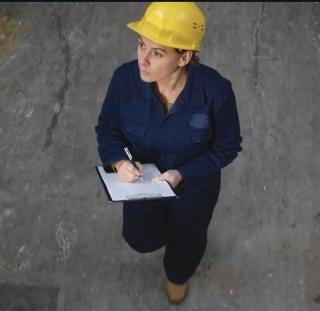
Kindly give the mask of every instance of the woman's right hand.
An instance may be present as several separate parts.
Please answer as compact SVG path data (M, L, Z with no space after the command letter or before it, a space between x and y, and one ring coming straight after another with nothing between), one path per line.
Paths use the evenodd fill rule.
M128 160L121 160L115 163L112 165L116 168L119 179L124 182L133 182L139 179L142 175L143 165L139 162L135 162L139 169L139 170Z

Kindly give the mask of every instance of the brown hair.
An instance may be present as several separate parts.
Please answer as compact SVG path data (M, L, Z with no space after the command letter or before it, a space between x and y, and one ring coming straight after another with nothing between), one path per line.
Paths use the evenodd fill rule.
M192 56L189 63L194 64L198 63L200 61L200 57L197 55L195 51L192 51ZM175 48L176 53L181 55L182 54L186 52L187 50Z

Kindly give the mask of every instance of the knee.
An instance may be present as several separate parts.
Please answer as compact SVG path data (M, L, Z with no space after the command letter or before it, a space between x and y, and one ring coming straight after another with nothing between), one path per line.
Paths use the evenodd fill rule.
M136 251L143 254L144 253L148 253L153 252L159 249L164 246L164 242L159 243L155 243L151 241L141 241L131 238L124 232L122 232L122 235L124 239L131 248Z

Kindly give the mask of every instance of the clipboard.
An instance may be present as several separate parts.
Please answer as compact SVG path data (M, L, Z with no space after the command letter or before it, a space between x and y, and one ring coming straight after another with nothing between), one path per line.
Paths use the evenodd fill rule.
M138 180L134 182L123 182L118 178L117 173L107 173L102 166L96 166L95 168L106 193L109 202L125 202L129 201L171 199L176 198L177 200L178 197L171 186L167 181L152 181L151 178L161 174L155 164L151 163L146 163L148 164L143 164L143 176Z

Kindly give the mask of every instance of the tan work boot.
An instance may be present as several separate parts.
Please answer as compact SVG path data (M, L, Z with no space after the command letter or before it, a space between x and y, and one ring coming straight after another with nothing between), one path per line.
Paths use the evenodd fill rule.
M166 289L167 296L170 302L176 304L177 304L183 301L187 294L188 289L188 285L187 283L183 284L176 284L171 282L167 280Z

